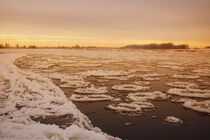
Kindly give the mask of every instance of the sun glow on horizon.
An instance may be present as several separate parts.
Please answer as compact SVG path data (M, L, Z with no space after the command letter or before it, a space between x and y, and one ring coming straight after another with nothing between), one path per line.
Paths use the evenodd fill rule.
M164 43L187 44L192 48L202 48L210 45L210 25L209 10L210 0L184 0L171 1L165 0L135 0L131 1L127 0L100 0L89 0L85 1L81 0L73 1L59 0L61 1L47 0L44 1L40 0L33 1L23 0L19 1L11 0L0 0L1 9L0 10L0 44L8 43L12 46L18 44L21 46L35 45L41 47L73 46L77 44L81 46L112 47L121 47L126 45L137 44Z

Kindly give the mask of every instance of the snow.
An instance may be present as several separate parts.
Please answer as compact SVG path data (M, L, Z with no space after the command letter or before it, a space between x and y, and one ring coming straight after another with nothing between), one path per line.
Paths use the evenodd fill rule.
M74 90L75 93L86 94L103 94L108 92L107 87L95 87L92 83L91 86L86 88L78 88Z
M81 128L76 125L70 125L72 126L65 128L67 129L60 129L58 126L54 125L49 125L36 123L27 125L23 124L15 123L6 123L4 122L0 124L1 139L8 140L14 139L19 140L43 140L67 140L71 139L76 140L107 140L107 137L100 133L96 133L95 131L87 130L83 128Z
M172 116L167 116L164 120L169 123L178 124L183 124L183 121L180 119L176 117Z
M186 97L190 97L205 98L210 98L210 90L200 89L189 88L187 87L186 89L172 88L167 91L168 94L182 96Z
M190 100L188 100L184 102L183 106L189 109L191 109L195 111L206 113L209 113L210 115L210 100L202 101Z
M122 91L143 91L151 89L150 88L146 86L141 86L129 84L124 84L122 85L114 85L112 88L112 89Z
M73 101L81 101L79 102L83 101L87 101L89 102L96 101L105 101L114 100L114 98L112 96L108 95L101 94L97 95L86 95L72 94L70 98L69 99Z
M103 139L116 139L113 137L109 136L101 131L99 128L93 127L89 119L79 111L73 103L67 99L62 90L53 84L50 79L46 78L39 74L24 70L18 69L13 63L15 59L26 54L18 54L9 53L5 54L0 54L0 68L0 76L2 80L7 82L7 85L1 85L4 90L0 93L8 96L3 100L1 99L2 103L0 113L0 123L1 123L0 127L1 139L92 139ZM62 129L55 125L40 124L40 123L34 121L31 117L35 118L45 116L61 116L68 114L72 114L74 120L73 124L69 126L65 129Z

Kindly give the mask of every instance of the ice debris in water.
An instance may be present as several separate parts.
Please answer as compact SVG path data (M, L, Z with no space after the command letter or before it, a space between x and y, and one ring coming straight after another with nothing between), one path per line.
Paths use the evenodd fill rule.
M81 101L79 102L84 101L92 102L95 101L107 101L115 99L111 96L109 95L100 94L96 95L95 94L91 95L86 95L72 94L70 98L69 99L73 101Z
M165 84L172 87L181 88L188 88L186 87L193 88L198 88L198 85L194 84L195 83L183 82L174 82L172 83L167 83Z
M142 86L146 86L150 85L150 82L146 81L138 81L134 82L134 84Z
M112 87L112 89L122 91L145 91L150 89L150 88L146 86L142 86L130 84L124 84L122 85L116 85Z
M171 102L178 103L184 103L184 102L192 99L187 98L173 98L172 97Z
M191 72L197 73L197 75L202 76L208 76L209 78L210 74L210 70L206 68L204 69L196 69Z
M112 104L105 107L108 109L110 109L115 111L123 115L133 116L137 116L137 115L139 116L142 112L143 109L153 109L154 107L155 106L151 103L144 101L137 101L139 102L124 103Z
M189 88L187 87L186 89L174 88L169 89L167 92L168 94L182 96L186 97L190 97L205 98L210 98L210 90L204 89L199 89Z
M193 75L179 74L175 74L171 76L172 78L183 79L197 79L201 77L197 75Z
M132 116L133 115L140 115L142 113L143 109L153 109L156 107L153 104L148 101L149 100L164 100L170 97L170 96L158 91L154 91L156 92L147 92L131 93L127 95L129 96L125 97L133 102L129 103L123 103L108 105L107 108L115 111L120 113L120 114Z
M95 87L92 83L91 86L86 88L78 88L74 90L75 93L86 94L103 94L108 92L107 87Z
M168 116L163 120L169 123L178 124L183 124L183 121L179 118L172 116Z
M128 94L127 98L133 101L140 101L145 100L143 101L148 100L164 100L169 98L170 96L159 91L156 91L152 92L144 92L132 93Z
M120 103L116 105L112 104L114 105L108 105L107 108L114 110L118 112L135 112L139 111L140 113L141 109L140 106L138 104L130 103Z
M122 71L118 71L104 70L94 70L90 71L90 70L85 72L81 72L81 75L88 76L118 76L127 75L130 73L128 72Z
M139 77L143 79L143 80L150 81L155 81L160 80L161 75L162 76L165 76L165 74L151 73L147 73L149 74L136 74L136 77Z
M87 82L83 80L74 80L70 81L62 82L59 86L59 87L64 88L74 88L87 87L90 83L91 82Z
M201 101L193 100L188 100L184 102L183 106L187 108L191 109L195 111L206 113L210 114L210 100Z
M64 88L73 88L82 87L86 87L91 83L89 82L84 81L83 77L79 75L75 74L76 75L71 74L73 75L69 75L64 73L48 73L43 75L53 79L59 79L61 83L59 86L59 87Z

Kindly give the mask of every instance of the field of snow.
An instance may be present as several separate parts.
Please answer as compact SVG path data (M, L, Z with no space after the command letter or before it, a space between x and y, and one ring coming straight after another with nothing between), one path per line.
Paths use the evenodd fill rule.
M198 112L210 114L210 89L209 85L210 79L210 50L161 50L120 50L116 49L98 50L83 50L41 49L1 49L0 55L0 139L60 139L91 140L120 139L119 136L112 136L104 132L92 124L88 117L82 113L74 104L78 102L86 104L86 103L109 102L104 108L104 111L114 112L120 115L132 117L133 116L141 117L142 114L149 111L158 110L158 107L152 101L161 101L177 103L182 103L184 108ZM71 121L63 128L58 124L50 124L41 122L39 118L58 117L62 117L67 115L71 115ZM176 117L170 116L166 116L161 120L166 122L183 124L183 121Z

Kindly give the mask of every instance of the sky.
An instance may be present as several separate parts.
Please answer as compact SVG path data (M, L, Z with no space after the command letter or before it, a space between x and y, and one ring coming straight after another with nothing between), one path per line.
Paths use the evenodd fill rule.
M13 45L17 44L24 45L51 46L72 46L76 44L83 46L119 47L131 44L137 44L160 43L172 42L175 44L187 44L191 47L201 47L210 46L210 0L0 0L0 44L7 42Z

